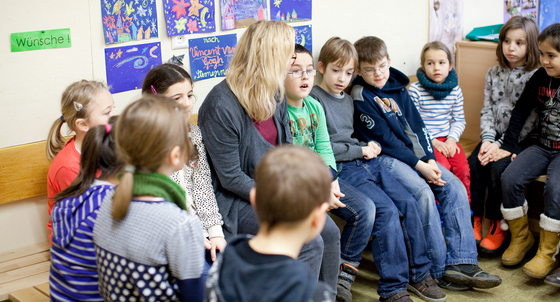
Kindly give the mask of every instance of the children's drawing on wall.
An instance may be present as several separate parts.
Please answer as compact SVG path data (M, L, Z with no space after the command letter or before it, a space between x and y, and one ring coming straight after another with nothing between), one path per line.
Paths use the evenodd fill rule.
M220 0L220 6L222 18L222 31L248 27L252 24L260 20L269 20L267 10L268 0Z
M538 18L538 0L504 0L504 23L508 21L511 17L516 16L521 16L531 18L537 22Z
M110 44L124 42L154 38L158 38L157 14L155 0L100 0L105 39L106 44Z
M271 0L271 5L270 12L272 20L289 22L308 21L312 19L312 0Z
M141 89L145 76L151 68L162 64L161 51L161 46L160 42L151 43L128 46L109 48L105 49L105 59L107 82L112 93L116 93L130 90Z
M216 32L215 17L215 0L163 0L163 4L165 16L167 31L168 36L173 36L196 33Z
M430 0L430 11L429 34L429 41L442 41L451 51L454 59L455 54L455 42L462 40L464 23L463 14L463 0Z
M313 53L312 48L312 26L310 25L306 25L302 26L295 26L293 27L295 31L295 43L303 46L307 49L312 53Z
M539 13L538 24L541 31L550 25L556 23L560 23L560 1L556 0L540 0L539 7Z
M224 77L228 66L234 52L237 41L237 34L228 34L230 35L215 36L203 38L189 39L189 58L192 76L194 81L218 77Z

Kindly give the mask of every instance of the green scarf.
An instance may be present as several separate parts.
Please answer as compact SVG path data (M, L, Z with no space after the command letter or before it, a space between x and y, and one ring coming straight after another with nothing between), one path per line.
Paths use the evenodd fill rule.
M133 196L149 195L151 196L160 197L175 204L180 208L187 211L186 200L186 193L178 184L165 175L157 173L146 173L136 172L134 175Z

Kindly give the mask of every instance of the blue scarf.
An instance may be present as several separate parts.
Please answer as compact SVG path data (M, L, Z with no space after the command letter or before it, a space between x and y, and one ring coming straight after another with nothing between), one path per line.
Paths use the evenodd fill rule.
M433 96L435 100L441 100L448 96L451 92L458 84L458 78L456 73L454 69L452 69L446 79L441 83L436 83L429 79L424 71L420 67L417 71L417 76L418 80L423 87Z

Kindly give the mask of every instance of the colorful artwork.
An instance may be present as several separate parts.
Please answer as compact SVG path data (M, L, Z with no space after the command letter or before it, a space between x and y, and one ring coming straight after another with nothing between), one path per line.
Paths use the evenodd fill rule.
M312 26L310 25L305 25L303 26L294 26L295 34L295 43L303 46L307 49L312 53L313 53L312 48Z
M312 0L271 0L271 5L270 12L272 20L289 22L308 21L312 19Z
M211 37L194 39L189 39L189 57L192 77L194 81L218 77L224 77L230 61L233 56L237 39L237 34L231 34L229 35L215 36Z
M157 15L155 0L101 0L101 8L105 39L106 44L109 44L154 38L158 37Z
M163 0L163 4L168 36L173 36L196 33L216 32L215 16L215 0Z
M560 22L560 1L548 0L540 0L539 7L539 16L538 23L540 31L544 30L547 26Z
M515 16L519 16L526 17L530 18L537 22L538 18L538 0L504 0L504 23L508 21L511 17Z
M220 0L222 19L222 31L248 27L250 25L260 20L269 20L267 10L268 0Z
M141 89L145 75L154 67L162 64L161 51L161 45L159 41L154 43L140 44L136 45L110 48L105 49L105 60L107 80L111 93L116 93L130 90Z

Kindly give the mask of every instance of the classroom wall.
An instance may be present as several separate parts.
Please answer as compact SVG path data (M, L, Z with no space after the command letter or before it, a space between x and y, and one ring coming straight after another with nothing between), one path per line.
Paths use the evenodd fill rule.
M5 2L4 10L0 10L0 36L4 41L0 48L0 139L0 148L44 140L54 120L60 116L60 96L67 85L81 79L93 79L105 81L104 42L101 18L101 0L53 0L47 1L29 0ZM419 66L419 52L428 39L428 0L345 0L313 0L313 21L294 25L313 24L313 53L317 58L321 47L328 38L337 35L352 42L366 35L375 35L385 40L392 60L392 65L407 74L414 74ZM46 224L46 215L35 214L46 211L44 205L29 201L0 204L0 253L44 240L44 231L41 227ZM68 48L31 51L14 53L10 51L9 37L11 33L70 27L73 47ZM464 36L474 27L502 23L503 13L502 0L464 0ZM162 57L164 61L175 55L187 53L188 49L171 50L171 38L167 37L161 0L157 0L159 37L148 42L162 42ZM194 89L199 101L194 105L196 113L207 93L224 78L196 81ZM114 94L117 112L122 111L127 104L140 96L139 90ZM222 32L218 24L218 32L213 34L198 34L191 36L196 38L215 35L237 33L239 39L244 29ZM219 3L216 8L216 20L220 20ZM21 219L21 216L29 216L34 219ZM184 67L190 71L187 59ZM138 42L130 42L122 45L132 45Z

